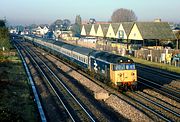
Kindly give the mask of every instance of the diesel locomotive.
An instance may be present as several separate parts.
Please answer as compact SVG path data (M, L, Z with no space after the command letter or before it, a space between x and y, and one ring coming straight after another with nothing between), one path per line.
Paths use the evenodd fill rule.
M107 79L118 88L121 89L127 89L129 88L134 90L137 86L137 72L134 61L132 59L114 54L107 52L103 51L99 51L92 49L75 45L70 44L60 41L58 41L50 39L45 39L37 37L28 36L24 36L25 39L40 47L57 56L62 58L62 57L71 62L74 63L83 69L87 69L89 71L104 77Z

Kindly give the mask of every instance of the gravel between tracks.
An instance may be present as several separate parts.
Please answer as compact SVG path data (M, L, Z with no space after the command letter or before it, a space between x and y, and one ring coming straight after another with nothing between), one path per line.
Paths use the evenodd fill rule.
M131 119L131 121L136 122L151 122L152 120L141 112L124 101L120 99L116 96L114 95L110 95L110 96L105 102L115 110L119 112L119 113L123 115L127 118Z
M180 80L174 80L169 84L167 85L169 85L176 88L180 88Z
M176 101L169 98L163 95L161 95L161 94L149 89L146 89L142 91L150 95L155 96L160 99L167 102L168 103L172 105L178 107L176 108L180 108L180 103L176 102Z
M104 92L108 92L101 87L91 81L82 75L77 72L73 70L69 67L60 62L48 55L46 57L54 62L56 62L55 64L62 70L67 73L67 74L71 76L82 84L88 88L93 92L97 92L99 91Z
M147 122L152 121L151 119L141 112L116 96L115 95L111 95L107 98L106 98L104 102L109 106L122 115L127 118L131 120L132 121L137 122ZM96 92L107 92L108 94L108 91L99 86L92 81L88 79L82 75L77 72L73 70L69 67L65 65L64 64L48 55L46 55L46 59L47 58L52 61L62 70L71 76L75 79L79 81L81 84L90 89L93 93Z
M25 60L28 65L29 68L35 84L36 84L36 86L38 90L43 108L46 114L46 119L50 122L58 121L59 122L63 122L65 117L68 116L65 114L67 114L64 109L59 103L55 102L54 102L56 98L52 96L54 95L48 90L47 91L48 87L47 85L46 87L46 85L42 83L42 79L38 73L35 68L31 63L29 59L30 58L25 57ZM60 113L62 114L59 114Z

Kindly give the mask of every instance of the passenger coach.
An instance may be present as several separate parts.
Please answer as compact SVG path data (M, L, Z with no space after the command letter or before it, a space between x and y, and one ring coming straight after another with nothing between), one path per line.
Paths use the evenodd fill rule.
M69 61L79 66L83 69L91 71L91 72L96 74L96 76L103 76L105 82L106 81L111 81L113 84L121 89L123 88L127 89L129 87L133 88L132 89L136 88L137 84L137 72L135 66L135 64L132 59L131 59L117 55L103 51L99 51L88 48L65 43L60 41L51 40L39 38L34 38L27 36L24 37L36 45L58 56L59 57L64 58Z

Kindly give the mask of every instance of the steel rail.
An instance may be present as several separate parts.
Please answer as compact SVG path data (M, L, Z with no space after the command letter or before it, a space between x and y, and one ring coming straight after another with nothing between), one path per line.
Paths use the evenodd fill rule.
M140 106L141 107L142 107L147 110L149 111L158 117L167 122L171 122L171 120L170 120L164 116L159 113L155 111L154 110L154 109L148 106L148 107L144 104L138 100L134 98L133 98L130 96L126 94L123 95L127 97L130 99L131 99L136 102L136 104ZM129 103L130 102L124 99L123 100Z
M47 81L53 91L56 95L59 100L67 112L73 122L75 122L75 120L72 116L71 114L62 100L54 88L50 82L47 77L39 66L37 62L35 60L31 55L32 54L28 53L25 49L26 52L32 60L36 65L37 66L39 70ZM21 48L22 48L22 47L21 46Z
M176 78L180 79L180 75L178 75L166 72L160 69L158 69L158 70L150 67L139 65L141 64L136 64L136 67L139 67L149 69L155 72L157 72L166 77L170 76L171 77L173 77L170 79L175 79ZM167 76L167 75L168 75L169 76Z
M136 95L144 99L157 106L164 109L165 110L169 112L178 117L180 117L180 114L162 105L158 103L153 101L154 100L151 100L148 98L136 92L135 93Z
M35 101L37 105L38 109L41 119L42 122L47 122L47 120L43 109L38 95L35 85L31 76L31 74L26 63L26 62L21 53L17 46L14 44L15 48L17 49L18 53L20 56L22 60L24 66L27 74L28 76L28 78L30 82L33 92L35 99Z
M138 80L138 82L144 85L154 89L159 92L163 92L164 94L168 95L173 98L174 98L179 101L180 101L180 98L166 92L158 89L152 86ZM145 79L141 77L138 77L138 78L143 80L149 82L149 80ZM162 85L161 87L163 88ZM150 81L150 82L151 82L152 81Z
M143 77L138 76L138 78L148 81L148 82L153 84L159 87L161 87L170 91L174 93L179 95L180 97L180 93L174 90L160 85L151 81L147 79L141 78Z
M39 57L39 60L43 63L44 67L45 65L46 67L51 73L59 82L66 90L77 103L83 110L88 116L91 120L91 121L95 122L95 120L93 118L81 104L69 90L64 84L63 82L62 84L62 82L56 75L46 64L38 55L37 57L37 53L36 55L32 50L32 52L38 59ZM26 48L29 50L30 50L28 47Z

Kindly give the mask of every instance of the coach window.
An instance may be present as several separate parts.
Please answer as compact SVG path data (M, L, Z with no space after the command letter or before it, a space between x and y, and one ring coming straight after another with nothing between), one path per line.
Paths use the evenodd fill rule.
M84 58L84 62L86 63L86 58Z

